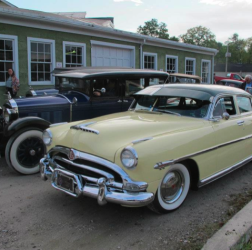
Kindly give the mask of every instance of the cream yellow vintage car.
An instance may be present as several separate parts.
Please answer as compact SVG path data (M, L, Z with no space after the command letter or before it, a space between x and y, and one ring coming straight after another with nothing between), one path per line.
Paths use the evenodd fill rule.
M47 146L48 153L40 162L41 177L45 180L50 178L53 187L72 196L77 197L82 195L96 198L100 205L112 202L131 207L146 206L159 213L172 211L180 207L186 198L190 187L195 188L201 187L240 167L251 160L252 132L252 118L251 95L240 89L229 87L198 84L169 84L149 87L135 94L135 100L128 111L87 120L51 127L44 132L43 137L44 142Z

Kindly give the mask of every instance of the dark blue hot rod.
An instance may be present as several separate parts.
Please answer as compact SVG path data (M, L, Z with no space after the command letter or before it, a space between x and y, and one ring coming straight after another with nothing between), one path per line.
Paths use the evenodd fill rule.
M9 167L22 174L32 174L39 171L39 160L45 155L45 148L42 139L42 131L47 128L53 123L59 123L87 119L112 113L126 111L129 107L133 99L132 94L150 85L163 83L167 82L169 75L165 72L151 70L108 68L75 68L65 69L55 69L53 73L55 77L55 89L37 90L31 90L27 93L27 97L14 99L10 99L3 105L3 109L0 108L0 150L5 153L6 161Z

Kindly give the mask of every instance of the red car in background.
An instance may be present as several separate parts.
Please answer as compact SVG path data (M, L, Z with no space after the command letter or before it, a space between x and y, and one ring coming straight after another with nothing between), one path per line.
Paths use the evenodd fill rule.
M228 73L227 76L228 77L214 76L215 83L218 84L219 84L218 82L224 79L230 79L242 82L245 82L245 79L240 76L239 74L233 73Z

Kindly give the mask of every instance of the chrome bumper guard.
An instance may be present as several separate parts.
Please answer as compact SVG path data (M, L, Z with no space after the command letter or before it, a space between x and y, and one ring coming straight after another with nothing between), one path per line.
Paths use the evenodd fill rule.
M41 178L45 181L51 177L51 183L54 188L61 191L66 193L76 198L82 195L87 196L92 198L96 198L99 205L104 205L108 202L115 203L125 206L135 207L146 206L154 200L154 194L145 192L131 192L124 190L124 192L117 192L108 190L106 182L106 178L99 178L97 181L97 185L87 184L82 182L81 176L70 171L59 168L54 168L56 169L51 168L47 159L43 157L40 161L40 172ZM73 191L70 191L58 186L57 181L59 174L72 178L74 185Z

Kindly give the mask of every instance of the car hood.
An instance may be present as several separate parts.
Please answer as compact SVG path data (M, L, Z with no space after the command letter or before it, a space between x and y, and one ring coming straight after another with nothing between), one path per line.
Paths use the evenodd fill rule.
M52 146L62 146L74 149L101 157L113 161L115 154L118 149L132 144L133 141L151 137L154 139L162 135L170 133L176 133L180 131L186 131L202 127L204 123L203 119L192 118L165 114L151 114L129 111L127 112L119 113L97 118L90 120L81 121L67 124L60 127L55 127L50 129L53 134L53 142Z

